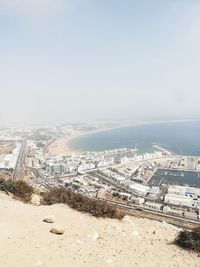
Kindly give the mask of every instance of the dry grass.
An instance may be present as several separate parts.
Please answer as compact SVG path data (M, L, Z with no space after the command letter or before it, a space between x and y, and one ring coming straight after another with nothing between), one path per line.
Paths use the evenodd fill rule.
M80 194L76 193L71 190L64 187L57 187L42 193L42 203L45 205L49 205L61 203L66 204L70 207L78 211L91 214L93 216L98 217L109 218L113 218L121 220L125 214L118 209L101 200L93 199L87 197ZM7 193L13 193L14 197L24 202L30 202L33 192L34 194L34 189L25 182L20 180L16 182L9 180L0 179L0 191L3 191Z
M34 191L33 187L29 186L26 182L22 181L16 181L16 182L9 180L0 179L0 191L3 191L7 193L11 193L17 198L23 201L24 202L29 202Z
M124 217L124 213L123 213L117 209L107 203L103 201L89 198L80 194L75 193L71 190L64 187L59 187L61 188L55 188L43 194L43 201L45 205L50 205L58 203L62 203L66 204L72 208L82 212L88 213L95 217L112 218L118 219L120 220Z
M181 231L175 241L175 244L183 248L183 249L190 250L196 252L200 252L200 226L196 228L195 228L191 231L186 231L188 230Z

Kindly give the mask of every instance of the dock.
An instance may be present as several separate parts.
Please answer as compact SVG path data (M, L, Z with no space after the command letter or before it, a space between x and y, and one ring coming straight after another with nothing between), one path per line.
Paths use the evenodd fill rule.
M177 154L167 149L162 147L163 146L157 145L156 144L152 146L154 147L154 148L158 150L167 155L175 155Z

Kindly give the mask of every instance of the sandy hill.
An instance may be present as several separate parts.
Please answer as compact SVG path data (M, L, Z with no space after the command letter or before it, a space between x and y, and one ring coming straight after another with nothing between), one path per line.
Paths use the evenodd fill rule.
M127 217L122 221L107 219L97 219L88 215L79 213L63 205L47 206L34 206L25 204L11 199L2 193L0 193L0 266L3 267L35 267L65 267L88 266L92 267L113 266L139 266L143 267L148 266L193 266L191 267L200 266L200 259L197 255L183 251L170 243L175 237L179 229L173 226L165 223L130 217ZM49 232L53 224L58 224L64 227L65 231L64 235L55 235ZM56 218L56 223L52 224L43 223L43 218L48 215L54 215Z

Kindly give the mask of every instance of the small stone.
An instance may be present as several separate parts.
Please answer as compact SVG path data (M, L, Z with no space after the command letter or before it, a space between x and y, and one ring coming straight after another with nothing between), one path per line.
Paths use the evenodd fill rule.
M54 226L56 227L51 228L50 232L54 234L60 235L64 234L65 231L63 227L59 226Z
M41 205L42 197L36 194L33 194L31 199L31 203L34 205L38 206Z
M94 241L97 241L100 237L101 236L97 233L93 233L95 234L91 234L87 236L88 238Z
M36 267L40 267L44 266L44 263L41 261L39 261L35 263L34 266Z
M93 236L93 240L95 241L99 239L100 237L98 233L95 233Z
M109 259L105 262L108 263L112 263L114 261L111 259Z
M133 233L132 231L132 236L139 236L139 232L138 231L134 231Z
M48 216L44 218L43 221L43 222L50 223L54 223L56 219L55 220L55 216Z

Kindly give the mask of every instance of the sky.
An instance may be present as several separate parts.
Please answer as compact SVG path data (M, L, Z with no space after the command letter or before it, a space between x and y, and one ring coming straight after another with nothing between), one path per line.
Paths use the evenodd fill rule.
M155 120L200 118L200 1L190 0L100 0L0 0L0 124L11 123L50 123L110 120Z

